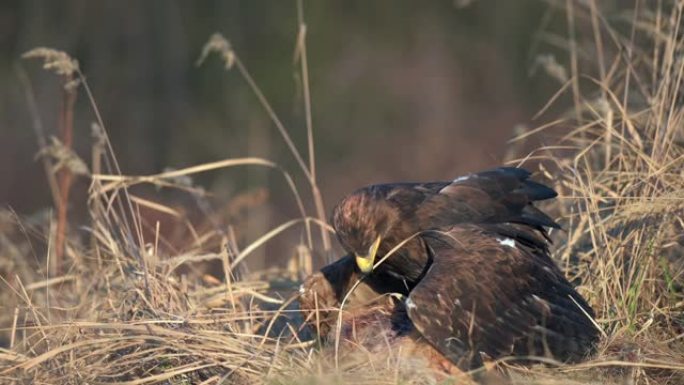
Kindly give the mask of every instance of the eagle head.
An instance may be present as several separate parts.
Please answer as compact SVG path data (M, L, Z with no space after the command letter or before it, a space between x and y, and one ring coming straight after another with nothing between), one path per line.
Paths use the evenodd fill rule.
M381 192L371 187L356 191L338 203L333 212L332 222L339 240L344 249L349 253L354 255L357 265L362 273L366 274L372 271L378 250L382 241L398 220L398 213L389 203Z

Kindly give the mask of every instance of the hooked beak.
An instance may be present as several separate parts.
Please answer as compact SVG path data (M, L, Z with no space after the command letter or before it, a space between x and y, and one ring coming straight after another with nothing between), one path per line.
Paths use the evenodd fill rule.
M368 252L368 255L363 256L355 255L355 259L358 267L363 274L367 274L371 272L373 268L376 255L381 239L379 235L371 246Z

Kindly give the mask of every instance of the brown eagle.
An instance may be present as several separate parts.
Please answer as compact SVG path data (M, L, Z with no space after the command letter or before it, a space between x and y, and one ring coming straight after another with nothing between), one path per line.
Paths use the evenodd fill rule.
M529 179L531 173L521 168L503 167L462 177L448 182L383 184L362 188L345 197L334 209L332 222L340 242L349 255L326 267L306 281L302 288L301 306L305 310L336 308L357 279L361 279L370 292L380 294L395 293L391 321L395 336L426 340L432 348L460 369L467 370L481 366L483 357L497 358L505 356L542 356L565 362L581 360L591 353L598 339L598 330L593 322L593 310L566 279L549 255L547 228L560 228L557 223L532 204L537 201L553 198L558 194L552 189ZM330 328L333 311L315 315L319 332L325 335Z

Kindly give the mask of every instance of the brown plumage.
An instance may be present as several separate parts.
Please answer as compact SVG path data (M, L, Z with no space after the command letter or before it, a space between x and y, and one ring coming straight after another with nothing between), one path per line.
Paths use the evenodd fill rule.
M546 227L559 227L554 221L534 206L532 202L556 197L554 190L528 179L531 173L519 168L499 168L459 178L451 182L386 184L364 187L343 199L334 210L333 221L340 243L350 255L324 268L320 274L329 284L328 292L316 290L310 279L304 286L304 292L316 294L318 304L325 301L325 307L339 306L342 297L359 277L377 294L397 293L406 298L404 302L395 301L394 327L403 328L426 340L441 354L464 370L482 365L482 356L495 358L506 356L546 356L562 361L576 361L591 353L599 334L589 317L594 315L592 309L565 278L549 255ZM390 251L407 238L411 239L388 257ZM309 306L304 299L303 308Z

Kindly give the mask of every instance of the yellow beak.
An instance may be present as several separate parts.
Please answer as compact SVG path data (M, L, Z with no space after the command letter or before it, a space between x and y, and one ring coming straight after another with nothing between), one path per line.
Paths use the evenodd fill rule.
M365 256L355 255L355 259L358 267L363 274L366 274L371 272L373 268L376 255L381 239L379 236L378 237L371 246L369 250L368 255Z

